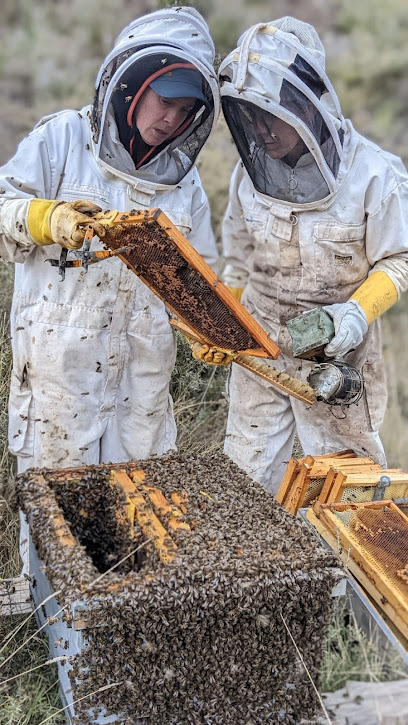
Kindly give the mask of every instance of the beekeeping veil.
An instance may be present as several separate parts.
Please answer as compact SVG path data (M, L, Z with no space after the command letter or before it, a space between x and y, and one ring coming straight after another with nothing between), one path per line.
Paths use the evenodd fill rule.
M96 81L96 93L91 115L94 149L99 164L120 176L129 175L144 182L150 182L160 189L177 184L191 169L218 116L219 108L219 91L213 67L214 57L214 46L204 19L195 9L188 7L173 7L163 9L140 17L125 28L118 37L113 48L102 65ZM143 93L150 84L176 68L198 71L202 80L202 87L192 111L170 139L166 139L160 146L152 147L142 162L135 165L132 159L132 151L137 144L139 138L134 114L137 104Z
M219 71L223 112L244 164L258 192L278 200L299 204L319 201L336 190L338 174L343 155L343 119L337 97L325 72L325 52L315 29L310 25L289 16L264 24L255 25L242 35L235 50L222 63Z

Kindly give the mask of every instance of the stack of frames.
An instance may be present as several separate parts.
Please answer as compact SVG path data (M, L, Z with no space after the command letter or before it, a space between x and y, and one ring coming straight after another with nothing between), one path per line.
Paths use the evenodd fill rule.
M307 456L303 458L291 458L275 498L291 514L296 515L300 508L307 508L315 503L346 502L359 502L383 499L393 499L400 505L408 504L408 474L399 469L384 469L368 457L358 457L351 449L322 456Z

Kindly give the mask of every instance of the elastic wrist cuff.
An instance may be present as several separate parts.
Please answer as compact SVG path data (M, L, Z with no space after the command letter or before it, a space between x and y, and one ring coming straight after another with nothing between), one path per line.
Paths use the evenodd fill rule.
M354 293L350 299L359 303L367 318L368 324L380 316L395 304L398 300L398 292L393 282L390 278L384 271L380 270L372 273L358 289Z
M62 202L39 199L33 199L30 203L28 213L27 223L29 232L36 244L41 245L46 245L53 244L54 242L51 236L50 225L50 217L53 209Z

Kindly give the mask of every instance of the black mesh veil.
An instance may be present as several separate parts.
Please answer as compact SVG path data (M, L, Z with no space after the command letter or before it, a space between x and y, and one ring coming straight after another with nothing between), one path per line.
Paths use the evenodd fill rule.
M281 85L281 106L271 103L271 109L276 109L276 114L265 110L251 102L224 95L222 101L224 115L243 162L257 191L279 200L297 203L308 203L323 199L331 192L316 160L317 156L321 155L335 178L337 174L340 161L334 140L322 116L314 105L295 87L284 80Z

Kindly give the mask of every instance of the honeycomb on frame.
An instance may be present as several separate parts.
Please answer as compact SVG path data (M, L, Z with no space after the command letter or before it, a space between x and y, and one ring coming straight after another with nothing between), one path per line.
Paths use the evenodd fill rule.
M94 217L106 226L106 234L103 241L111 250L124 249L118 255L167 306L208 344L235 352L276 359L280 353L279 348L250 314L219 279L212 269L165 214L159 209L149 209L141 212L133 211L129 213L107 212Z

